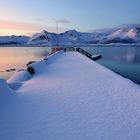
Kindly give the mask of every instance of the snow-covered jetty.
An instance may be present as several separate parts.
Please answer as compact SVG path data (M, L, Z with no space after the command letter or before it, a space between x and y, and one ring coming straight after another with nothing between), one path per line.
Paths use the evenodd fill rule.
M122 77L116 74L110 70L98 64L87 57L77 52L65 52L61 51L54 54L48 58L29 65L31 67L36 71L33 75L25 70L21 70L15 73L7 82L1 79L0 80L0 139L3 140L72 140L138 140L140 137L140 87L129 80Z

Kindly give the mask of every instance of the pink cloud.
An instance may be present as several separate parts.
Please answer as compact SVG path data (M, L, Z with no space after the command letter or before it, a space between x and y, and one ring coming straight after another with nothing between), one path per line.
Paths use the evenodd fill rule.
M69 20L65 19L59 19L57 20L59 23L68 24L71 22Z

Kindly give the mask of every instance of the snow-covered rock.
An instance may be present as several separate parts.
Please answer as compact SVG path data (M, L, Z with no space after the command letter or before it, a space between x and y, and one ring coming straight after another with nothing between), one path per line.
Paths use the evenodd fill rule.
M31 77L31 75L25 70L19 70L15 72L16 73L12 75L7 81L8 83L15 82L23 82L30 79Z

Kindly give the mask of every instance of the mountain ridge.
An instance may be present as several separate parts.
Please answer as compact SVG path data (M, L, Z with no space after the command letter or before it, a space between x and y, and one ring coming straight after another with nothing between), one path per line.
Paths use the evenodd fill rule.
M45 30L42 31L42 32L34 34L32 37L24 36L0 36L0 45L18 45L37 46L43 46L50 45L48 46L61 45L71 45L90 44L114 44L118 43L127 44L139 44L140 42L140 24L135 24L131 25L124 25L119 27L97 30L93 32L79 32L75 30L70 30L63 33L59 33L59 34L49 32Z

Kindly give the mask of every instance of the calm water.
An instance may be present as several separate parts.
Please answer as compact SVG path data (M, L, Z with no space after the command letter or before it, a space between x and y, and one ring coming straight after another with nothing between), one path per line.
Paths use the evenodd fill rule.
M125 77L130 79L134 82L140 84L140 46L135 47L129 46L129 47L124 46L122 47L103 47L85 48L84 46L84 49L93 54L100 54L102 55L102 59L98 60L97 62L112 70L117 73Z
M130 79L136 83L140 84L140 46L122 46L124 47L118 46L110 46L108 47L107 45L103 46L96 45L96 46L84 47L82 48L93 54L100 54L102 55L102 59L98 60L97 62L109 68L119 74ZM14 71L10 72L5 72L5 70L21 68L26 66L26 64L30 61L34 61L42 59L47 53L51 51L51 48L49 47L24 47L20 48L16 47L15 48L11 47L0 47L0 77L7 79L14 73Z
M16 71L6 72L6 70L22 68L24 68L28 62L33 61L39 60L41 59L48 54L51 50L51 48L47 47L48 48L42 47L19 47L21 48L17 47L0 47L0 77L5 78L3 79L7 79Z

